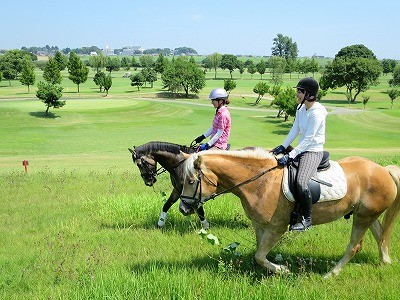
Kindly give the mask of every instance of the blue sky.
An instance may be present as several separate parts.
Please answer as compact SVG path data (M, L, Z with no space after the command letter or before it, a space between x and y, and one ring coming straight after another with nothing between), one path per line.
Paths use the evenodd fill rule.
M299 56L319 55L332 57L343 47L355 44L363 44L375 53L379 59L386 58L400 59L400 25L399 20L400 0L377 1L365 0L330 1L318 0L255 1L217 0L169 0L138 1L134 0L106 1L74 0L64 1L24 0L16 1L6 0L2 5L0 40L0 49L10 49L34 46L57 46L61 49L68 47L73 48L93 45L103 48L107 45L114 49L130 45L146 48L161 48L192 47L200 54L210 54L216 51L223 54L270 55L274 37L279 33L290 37L298 44Z

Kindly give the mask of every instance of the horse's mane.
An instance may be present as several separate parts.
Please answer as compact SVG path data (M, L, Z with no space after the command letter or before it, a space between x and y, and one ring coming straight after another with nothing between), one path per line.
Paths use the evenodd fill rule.
M271 159L275 157L268 151L264 149L257 147L248 149L236 150L227 151L225 150L211 150L195 153L193 154L186 160L184 168L184 172L192 177L195 173L194 162L199 156L204 156L217 154L223 156L237 157L241 158L256 159L262 160L263 159Z
M146 155L150 153L158 152L159 151L163 151L175 154L179 154L180 152L181 151L189 154L195 152L195 149L193 148L182 145L174 144L174 143L155 141L153 141L139 146L135 148L137 155L141 156L142 155Z

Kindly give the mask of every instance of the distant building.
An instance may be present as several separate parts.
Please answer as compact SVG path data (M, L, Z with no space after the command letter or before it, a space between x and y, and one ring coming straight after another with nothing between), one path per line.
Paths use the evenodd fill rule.
M137 54L142 54L145 49L146 48L144 48L140 46L127 46L122 49L121 55L130 56Z
M97 56L98 55L97 52L90 52L90 56Z
M105 55L107 56L111 55L114 55L114 50L107 45L105 48L105 49L102 50Z

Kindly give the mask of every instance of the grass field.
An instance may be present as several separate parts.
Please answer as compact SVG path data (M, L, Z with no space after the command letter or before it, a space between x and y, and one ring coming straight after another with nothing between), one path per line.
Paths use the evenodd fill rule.
M197 235L200 224L195 217L186 218L179 213L176 204L170 211L165 229L158 230L155 225L166 195L171 189L167 174L161 175L154 188L145 187L127 149L154 140L168 141L187 145L208 127L213 117L212 104L204 100L211 89L223 82L209 79L198 99L161 99L155 94L162 90L159 81L154 88L135 92L118 73L109 97L100 96L92 82L83 85L79 95L72 83L64 78L66 106L44 117L45 105L34 97L34 86L30 94L16 82L0 82L0 214L2 221L0 225L0 299L159 299L358 299L363 295L378 299L398 299L400 244L400 224L395 224L391 253L393 265L380 266L376 244L371 234L367 233L363 251L357 254L337 278L323 281L322 276L343 254L350 235L351 220L342 219L299 235L287 233L269 255L271 261L283 260L293 273L289 275L271 275L260 269L253 260L255 245L254 232L237 198L228 194L208 203L205 208L211 227L209 232L218 237L222 245L212 245ZM382 81L382 87L375 90L365 111L359 102L348 106L337 92L331 92L322 102L331 113L328 117L326 146L335 160L353 154L367 157L383 165L400 163L400 108L397 102L392 110ZM251 106L257 96L251 91L257 80L238 80L238 87L232 94L231 114L233 120L231 142L234 148L257 146L269 149L281 143L292 124L275 117L277 111L268 107L271 100L264 99L258 107ZM222 249L233 242L238 242L241 255L235 256ZM25 159L29 161L28 174L24 173L22 163ZM355 113L339 113L342 108L362 111ZM293 79L287 84L294 84L298 79Z

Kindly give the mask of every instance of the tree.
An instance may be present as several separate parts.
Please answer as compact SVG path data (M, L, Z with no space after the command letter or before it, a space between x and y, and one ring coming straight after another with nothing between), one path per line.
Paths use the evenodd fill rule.
M250 61L248 64L247 68L247 72L251 74L251 80L253 76L253 74L257 72L257 69L253 61Z
M151 84L151 88L153 88L153 84L156 80L157 82L157 73L154 69L147 67L146 67L142 69L141 73L144 79L145 85L146 88L146 82L148 82Z
M76 53L72 52L71 52L69 57L68 66L68 71L69 75L68 78L77 85L78 90L78 94L80 91L80 87L79 89L80 84L86 82L86 81L88 77L89 70L87 66L83 64L81 60Z
M18 78L19 74L22 72L24 57L30 54L26 52L19 50L9 50L5 52L5 54L0 56L0 70L3 74L4 78L9 81L11 87L11 83L10 81Z
M188 60L186 56L181 56L171 62L166 69L162 75L162 80L165 88L167 88L171 93L176 93L183 89L188 98L189 92L198 93L205 85L205 76L201 69L195 63Z
M139 57L140 65L141 63L142 68L146 68L146 67L150 68L153 67L154 64L153 57L149 55L143 55Z
M382 67L383 71L383 74L386 75L393 72L395 67L396 67L397 63L397 61L393 59L383 59L381 62Z
M400 65L397 65L393 70L393 78L389 80L389 85L392 86L400 86Z
M61 98L63 89L60 85L40 81L38 84L38 89L36 92L36 96L44 102L46 106L46 110L45 113L47 117L48 113L50 107L59 108L65 105L65 101L58 100Z
M108 96L109 89L111 88L112 84L112 79L111 74L107 74L104 79L104 88L106 92L106 96Z
M234 89L235 89L237 85L236 81L235 81L231 79L226 79L228 80L224 80L224 88L228 93L229 96L230 94L230 92Z
M112 71L118 71L120 69L121 65L120 59L117 57L108 57L106 58L105 67L106 69L111 75Z
M96 72L97 73L101 71L105 67L107 59L105 55L101 52L100 54L92 56L89 57L89 64Z
M273 47L271 48L272 52L272 56L278 56L283 58L286 60L292 59L295 61L298 55L298 50L297 43L292 41L292 38L278 34L273 40Z
M154 64L154 71L155 71L160 74L162 74L167 66L169 62L169 60L161 53L160 53L157 59Z
M49 58L49 60L46 64L43 73L43 77L45 81L51 84L60 84L63 78L60 71L58 67L58 64L54 58Z
M131 84L131 86L137 86L138 91L139 91L141 86L144 84L145 80L142 74L141 73L137 73L135 74L130 76Z
M363 101L364 111L366 106L366 105L370 98L370 96L364 95L362 95Z
M257 105L260 101L263 96L267 93L268 93L270 87L269 86L266 82L261 81L260 83L259 81L253 89L253 92L258 94L258 96L254 104L255 105Z
M277 117L280 117L284 112L285 116L285 121L287 121L289 116L290 115L294 116L295 114L298 103L297 102L296 94L293 88L289 87L285 89L280 91L276 96L272 104L278 107L278 113Z
M23 63L23 67L22 72L20 78L20 82L28 87L28 94L30 91L30 86L34 84L36 76L35 78L34 68L35 68L29 56L25 56L24 59Z
M367 48L363 45L353 45L341 49L330 64L327 65L320 80L320 85L322 89L326 89L330 88L335 89L344 86L346 87L346 96L349 102L354 102L359 94L367 90L371 86L379 85L378 79L382 71L382 67L380 63L376 58L372 51Z
M400 96L400 91L396 89L391 89L387 91L388 94L391 100L391 109L393 109L393 104L395 99L399 96Z
M238 61L237 67L240 74L241 79L242 78L242 74L243 74L245 69L244 64L244 62L239 60Z
M238 64L238 60L236 56L231 54L226 54L222 55L220 66L223 70L227 69L229 70L231 79L232 79L232 73L237 66Z
M272 56L268 61L269 69L270 67L271 77L271 81L273 82L274 86L278 86L282 84L283 82L283 75L285 71L286 62L284 58L276 56Z
M61 71L65 70L66 67L68 62L68 58L59 51L56 51L54 58L57 63L58 67L59 70Z
M93 80L96 85L100 87L99 88L100 92L102 92L102 89L105 85L105 80L106 76L104 72L100 71L98 71L94 76Z
M131 59L128 57L124 56L123 58L122 56L121 63L121 67L128 71L130 69L131 65Z
M266 64L264 60L261 60L260 62L256 64L256 68L258 72L259 74L260 72L261 78L262 81L262 75L265 74L266 68Z
M219 66L220 68L222 57L220 53L214 52L214 53L208 56L207 56L209 64L210 64L210 68L214 69L214 79L216 79L217 74L217 70Z

